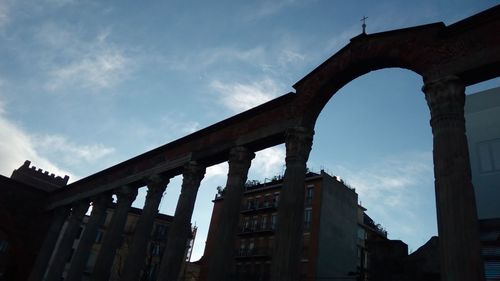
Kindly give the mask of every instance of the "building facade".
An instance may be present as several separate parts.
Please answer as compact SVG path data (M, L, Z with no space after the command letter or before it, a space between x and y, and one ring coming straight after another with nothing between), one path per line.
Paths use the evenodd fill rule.
M157 280L158 272L167 242L168 232L174 217L169 215L158 213L155 218L151 233L147 241L147 250L140 275L140 281L152 281ZM143 210L137 208L131 207L127 217L123 234L120 244L121 245L117 250L114 259L109 281L117 281L122 279L126 260L133 241L133 235L137 224ZM91 249L90 254L87 260L83 275L82 280L91 280L91 276L95 266L97 258L101 249L103 238L109 226L117 204L112 204L106 211L106 216L103 223L99 228ZM80 242L80 240L90 218L87 214L83 220L73 245L71 253L63 273L63 278L66 278L71 265L74 254ZM192 228L192 234L186 246L186 255L185 262L189 259L192 249L192 245L196 234L196 228Z
M485 276L487 280L500 280L500 274L500 156L500 87L498 87L466 96L465 111L466 125L472 176L472 180L474 187L479 221L483 260L485 265Z
M339 179L322 171L318 173L308 172L305 179L305 196L301 266L301 275L303 280L318 280L328 278L352 278L364 267L366 251L364 247L364 241L366 234L361 215L360 222L358 211L365 212L357 205L358 199L356 192ZM262 183L249 181L245 186L244 196L241 205L239 223L234 246L234 263L230 265L232 273L232 280L269 280L270 269L275 238L275 233L278 223L277 218L283 179L275 176L270 182ZM201 261L201 280L205 280L209 270L208 266L211 252L217 251L213 242L213 236L218 224L218 218L224 199L224 189L220 188L213 202L214 206L204 255Z

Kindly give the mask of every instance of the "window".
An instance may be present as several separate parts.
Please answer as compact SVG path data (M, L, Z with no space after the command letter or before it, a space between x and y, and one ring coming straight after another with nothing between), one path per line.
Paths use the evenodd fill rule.
M150 247L151 252L151 256L157 257L155 256L160 256L160 245L155 243L152 243Z
M250 221L249 217L245 217L244 220L243 231L248 231L250 228Z
M280 193L275 193L274 196L274 202L275 206L278 206L279 202Z
M271 229L274 229L272 230L276 229L277 221L277 215L278 214L274 213L271 216Z
M267 215L263 215L261 221L261 228L265 230L268 229L268 225L266 224L268 224L267 220L268 216Z
M309 230L311 225L312 215L312 209L310 208L306 208L304 211L304 228L305 230Z
M255 245L254 240L250 240L249 242L248 249L249 254L253 254L253 252Z
M500 171L500 139L495 139L493 140L485 141L477 144L477 150L479 165L479 169L481 173L497 172Z
M248 198L247 201L247 209L253 209L254 207L254 199L252 198Z
M314 186L308 186L306 190L306 199L305 197L306 204L308 204L312 203L312 200L314 192Z
M154 236L157 238L161 238L165 237L167 232L167 228L166 226L161 224L156 224L155 227Z
M241 256L245 256L246 250L246 242L245 240L241 240L240 242L240 246L239 255Z
M254 216L253 218L252 216L252 223L251 228L253 231L257 230L258 222L258 216Z

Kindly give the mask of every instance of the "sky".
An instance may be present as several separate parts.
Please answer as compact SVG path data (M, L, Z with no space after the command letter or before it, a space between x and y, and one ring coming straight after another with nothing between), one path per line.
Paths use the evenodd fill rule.
M486 0L398 1L287 0L225 1L176 1L0 0L0 174L8 176L28 158L35 166L59 175L69 175L72 182L294 90L292 85L361 33L361 17L367 16L367 34L442 21L447 25L500 3ZM412 72L401 69L385 69L367 74L351 82L335 94L320 115L315 130L314 142L308 164L312 171L324 170L343 179L358 192L360 202L375 221L388 230L389 238L404 240L413 252L437 232L433 184L432 137L429 123L430 115L421 90L423 78ZM225 185L227 163L208 168L198 194L192 221L198 228L192 260L197 260L202 254L217 186ZM284 172L284 146L280 145L258 152L249 173L249 179L263 180ZM178 175L170 182L160 207L161 213L174 214L182 178ZM500 85L498 78L466 88L471 93ZM133 206L141 207L144 201L144 187Z

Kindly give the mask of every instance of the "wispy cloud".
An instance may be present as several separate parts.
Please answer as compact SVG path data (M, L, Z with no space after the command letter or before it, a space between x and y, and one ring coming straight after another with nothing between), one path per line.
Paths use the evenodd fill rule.
M31 160L33 165L60 176L69 175L71 181L74 181L77 177L70 172L59 167L47 158L40 155L40 154L36 149L36 144L31 136L27 133L17 124L11 121L6 117L6 113L4 108L5 104L0 101L0 139L2 140L0 143L0 174L7 176L10 176L13 170L17 168L23 164L25 160Z
M108 156L114 152L114 148L107 147L102 144L82 145L77 144L60 135L44 135L35 137L35 148L45 154L53 156L63 160L66 164L81 164L82 162L89 163L94 163L106 156Z
M415 249L429 238L422 236L422 229L427 229L431 232L435 230L435 214L432 210L435 201L428 202L429 198L433 198L433 175L432 152L415 152L385 158L372 165L359 169L338 165L334 167L335 173L351 186L355 188L363 205L368 208L368 214L385 227L393 239L402 239L409 244L411 248Z
M258 3L256 8L250 13L246 15L246 20L256 20L265 17L271 16L290 6L295 5L301 1L295 0L266 0L258 2Z
M127 70L128 59L119 50L113 49L104 49L94 53L90 53L67 65L56 68L50 72L50 79L47 84L47 89L52 91L65 88L71 86L94 89L107 88L115 85L121 81Z
M79 1L77 0L44 0L49 4L51 4L60 7L68 5L76 4Z
M284 144L279 146L271 147L260 151L256 153L256 158L252 161L251 172L250 176L255 177L255 179L262 180L266 178L270 178L277 175L281 175L284 171L285 159L286 154Z
M45 46L48 53L44 66L48 74L47 81L44 87L50 91L60 91L77 88L81 88L89 90L98 90L115 86L125 79L130 72L133 66L132 59L127 55L123 49L109 41L110 30L106 28L91 38L85 38L76 30L61 27L52 23L45 23L38 31L36 36L41 44Z
M176 55L175 57L165 58L161 61L169 68L175 70L181 70L188 71L205 69L220 63L230 63L241 62L249 64L262 64L266 53L262 46L257 46L252 48L242 49L226 46L227 47L206 48L198 52L192 52L188 53L183 56ZM159 56L155 56L154 59L157 60Z
M0 0L0 29L1 29L7 25L9 21L10 5L9 7L10 3L8 1L4 0Z
M283 93L279 90L280 88L275 81L268 78L248 84L240 83L224 83L218 80L212 81L209 86L220 95L220 101L223 106L235 113L241 112L249 109L266 102L274 98Z

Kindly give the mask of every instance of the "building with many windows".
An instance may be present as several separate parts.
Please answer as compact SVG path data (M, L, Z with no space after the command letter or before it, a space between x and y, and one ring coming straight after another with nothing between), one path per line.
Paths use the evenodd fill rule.
M163 253L165 249L170 225L173 221L173 217L169 215L158 213L155 219L153 228L148 241L147 251L140 277L140 281L151 281L156 280ZM123 272L129 248L130 248L135 227L142 213L141 209L131 207L128 214L122 239L121 245L116 252L109 280L120 280ZM105 232L111 221L114 210L115 204L113 204L106 210L106 217L102 226L100 226L90 252L84 272L82 280L90 280L90 276L93 271ZM86 215L83 220L78 234L73 246L73 250L66 264L63 277L65 277L70 266L74 251L77 249L82 234L90 217ZM196 232L196 228L193 228L191 238L186 248L186 261L189 257L192 250L192 245Z
M323 171L319 173L307 172L305 180L305 195L301 273L304 280L351 278L361 272L366 262L366 250L364 242L368 228L377 229L363 225L364 209L358 205L358 197L354 189L349 187L340 179ZM234 265L228 265L233 274L232 280L268 280L273 250L282 182L281 177L275 177L269 182L261 183L254 181L247 182L241 206L239 223L234 248ZM218 218L224 198L224 189L220 188L214 200L214 206L204 254L200 261L201 267L201 280L205 280L208 270L208 263L211 253L217 250L213 244L214 232L218 224ZM361 210L361 216L357 213Z

